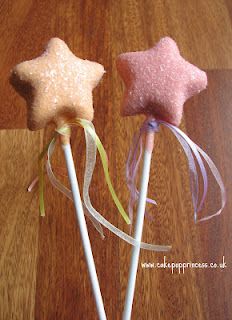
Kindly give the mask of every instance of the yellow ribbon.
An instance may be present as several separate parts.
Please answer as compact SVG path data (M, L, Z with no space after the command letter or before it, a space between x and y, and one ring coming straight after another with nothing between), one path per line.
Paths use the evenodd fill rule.
M40 212L41 216L45 216L44 195L44 157L46 154L50 145L55 143L59 134L63 135L67 134L70 129L70 126L76 125L81 127L89 133L95 142L100 156L107 185L111 194L113 200L120 213L128 225L130 224L130 220L122 205L117 196L112 184L109 173L108 158L106 152L100 139L96 133L91 126L89 121L83 119L77 118L72 121L68 122L60 128L56 129L56 131L49 143L45 147L39 156L39 194Z

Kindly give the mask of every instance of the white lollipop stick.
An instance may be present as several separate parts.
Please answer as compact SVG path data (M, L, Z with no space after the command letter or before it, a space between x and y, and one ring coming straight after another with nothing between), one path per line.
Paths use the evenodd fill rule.
M64 153L70 182L76 214L79 226L85 256L86 260L93 293L97 309L98 316L100 320L107 320L105 312L101 293L100 289L97 275L94 261L89 237L88 232L81 200L79 188L73 159L70 143L63 143L62 146Z
M151 158L154 145L154 132L148 131L146 135L146 141L145 146L143 166L139 196L137 213L134 238L138 241L138 245L133 247L131 257L129 276L125 301L123 315L123 320L131 320L131 315L134 295L136 280L138 265L139 261L140 247L140 243L142 239L142 235L146 202L150 171Z

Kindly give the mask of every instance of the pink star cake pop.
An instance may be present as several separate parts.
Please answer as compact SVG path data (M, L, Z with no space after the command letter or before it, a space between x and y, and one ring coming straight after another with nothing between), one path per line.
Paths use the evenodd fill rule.
M133 211L137 201L137 210L134 236L138 243L141 242L143 230L144 216L146 208L146 202L157 205L155 201L147 197L151 160L154 144L154 139L155 133L159 131L159 126L162 125L171 130L178 140L182 147L187 157L189 166L191 183L192 198L194 210L194 218L195 222L207 220L220 214L225 205L225 189L220 175L215 165L206 153L199 147L183 132L178 127L181 121L183 110L183 106L186 100L205 89L207 85L207 78L206 73L202 71L182 58L175 41L167 36L159 41L157 45L150 49L145 51L124 53L119 55L117 59L117 68L125 84L126 88L121 108L123 116L141 114L145 114L147 118L134 137L132 146L129 153L126 168L126 179L130 194L128 209L131 220L133 220ZM204 165L203 160L207 163L220 188L221 194L221 207L217 212L204 218L198 219L197 214L202 208L207 193L208 183L207 172ZM139 257L140 248L137 246L132 249L130 268L123 315L123 320L127 320L131 319L131 315ZM136 187L139 163L142 155L143 143L144 147L143 164L140 182L140 191ZM198 166L202 175L203 185L203 194L199 200L199 188L198 173L196 167L196 163ZM145 144L143 139L145 134Z
M141 114L145 114L147 118L134 139L135 143L130 151L127 163L127 181L131 194L131 198L129 204L129 212L132 220L133 207L135 200L139 197L135 187L136 171L138 167L136 161L136 156L139 149L138 145L142 143L142 139L143 133L150 131L157 132L160 124L169 128L176 136L180 135L179 140L186 152L186 143L189 144L189 138L177 128L181 121L183 110L183 106L186 100L205 89L207 85L207 74L191 64L181 57L179 50L174 40L169 37L164 37L152 48L145 51L123 53L119 55L116 62L118 70L126 86L121 108L121 112L123 116ZM206 190L198 210L195 206L195 220L196 214L202 206L206 194ZM204 176L204 167L200 165ZM205 179L205 191L207 188L207 182ZM197 199L193 198L196 206ZM155 202L148 199L151 204ZM153 143L151 143L151 150L153 147ZM194 197L197 192L195 188ZM195 155L199 160L199 155ZM191 158L188 163L192 163Z
M152 48L145 51L123 53L119 55L116 62L118 71L125 83L126 89L122 104L122 116L141 114L152 115L155 119L164 120L176 126L180 125L183 111L183 106L186 100L205 89L207 85L207 78L206 73L202 71L182 58L175 41L168 37L164 37Z
M181 121L183 110L183 106L186 100L205 89L207 85L207 77L206 73L188 62L181 56L178 47L174 40L169 37L164 37L152 48L144 51L123 53L119 55L116 61L117 68L125 84L126 89L123 98L121 109L122 116L141 114L147 115L147 118L142 126L135 135L134 142L130 150L127 163L127 183L130 190L131 196L129 203L129 212L132 221L133 208L135 201L138 200L138 192L135 185L136 177L136 173L140 159L138 152L143 141L143 134L148 133L148 131L157 132L161 124L173 132L181 144L189 162L190 172L194 173L191 177L192 181L191 186L194 186L192 192L194 208L194 217L197 222L197 214L201 209L206 196L208 183L207 176L202 160L202 158L208 163L208 156L192 141L178 127ZM204 190L202 198L198 206L198 183L197 173L193 165L194 157L195 156L203 177L204 183ZM225 203L224 194L224 187L221 179L217 180L220 175L216 169L217 174L215 178L221 189L222 193L222 209ZM146 145L146 149L150 144L150 152L153 147L153 143ZM155 204L153 200L147 198L147 202ZM216 215L212 215L206 218L210 218ZM211 159L209 164L211 170ZM214 176L214 168L212 172Z

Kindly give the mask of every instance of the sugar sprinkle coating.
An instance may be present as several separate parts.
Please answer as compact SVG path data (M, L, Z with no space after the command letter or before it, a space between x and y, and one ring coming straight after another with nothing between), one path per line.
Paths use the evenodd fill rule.
M31 89L23 92L18 91L22 94L27 101L28 105L28 125L29 129L34 130L41 129L51 122L58 123L63 119L64 121L71 118L78 117L92 121L94 112L93 105L92 91L97 85L105 72L104 68L101 64L76 57L70 50L63 40L56 38L52 38L48 43L45 51L41 56L29 61L22 62L14 67L12 75L18 80L13 83L23 83Z
M118 71L124 82L126 87L121 109L123 116L142 114L150 115L157 119L166 121L174 125L178 126L181 121L183 110L183 106L186 100L205 89L207 85L207 77L206 73L195 66L191 64L181 57L179 50L174 40L168 37L164 37L152 48L145 51L123 53L118 56L116 63Z

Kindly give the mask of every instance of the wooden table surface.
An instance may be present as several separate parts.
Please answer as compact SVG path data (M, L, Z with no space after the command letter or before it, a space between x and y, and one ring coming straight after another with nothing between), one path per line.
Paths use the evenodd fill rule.
M220 269L186 269L184 274L168 269L144 269L139 265L132 319L139 320L168 319L199 320L226 320L232 318L232 255L231 251L232 239L231 197L232 181L231 161L232 157L232 115L232 71L232 54L231 0L172 0L89 1L69 0L63 1L1 0L0 5L0 68L1 72L0 89L1 98L0 119L0 320L20 319L57 320L97 319L95 307L72 203L51 186L46 178L46 218L40 218L38 208L38 190L28 194L27 186L37 173L37 156L51 135L52 128L30 133L26 127L26 108L24 102L11 87L8 80L11 68L18 63L38 56L49 39L54 36L62 38L79 57L97 61L103 64L107 72L103 80L94 92L95 117L94 123L107 151L110 161L110 171L114 185L123 204L127 206L128 196L124 173L127 154L133 133L142 121L141 117L121 118L119 110L124 88L115 67L115 58L121 52L148 49L163 36L168 35L176 39L183 57L207 71L209 80L208 89L186 103L184 117L181 128L211 156L221 173L227 190L227 205L221 216L207 222L195 225L190 195L187 163L179 145L167 130L163 129L157 134L149 190L149 195L157 199L158 207L151 212L155 220L146 219L143 239L155 243L172 245L172 251L166 254L167 262L221 262L223 255L228 268ZM131 247L107 231L105 241L101 240L88 221L89 232L108 319L113 320L121 319L125 294ZM129 231L117 212L103 181L103 171L98 160L91 190L91 197L94 204L110 221L125 231ZM85 156L83 132L74 130L72 142L78 178L82 187ZM211 178L209 194L202 215L214 212L220 203L219 191ZM162 262L165 254L141 251L140 262ZM64 160L61 152L58 148L54 161L55 165L64 166Z

